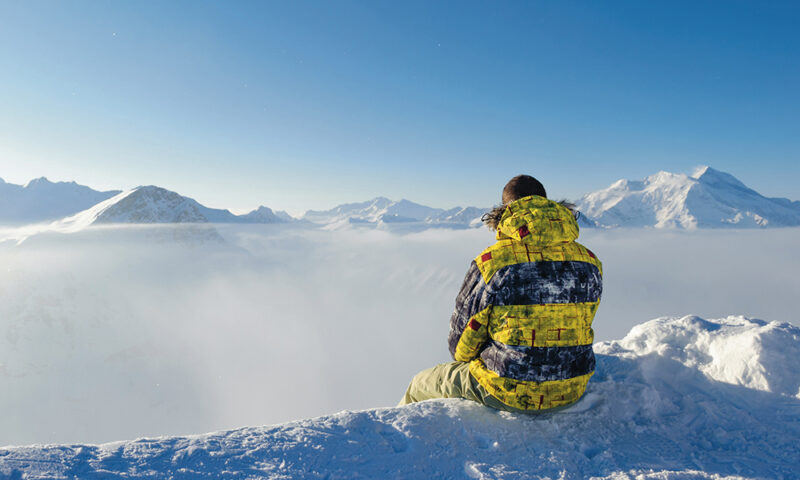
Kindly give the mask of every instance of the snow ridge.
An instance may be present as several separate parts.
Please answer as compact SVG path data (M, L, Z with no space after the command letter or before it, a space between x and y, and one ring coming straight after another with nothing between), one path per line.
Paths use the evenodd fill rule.
M790 366L800 355L800 328L784 323L768 322L736 316L713 321L691 316L680 318L663 317L637 326L622 340L596 344L598 367L583 398L569 409L532 416L495 411L465 400L435 400L402 407L341 413L268 427L253 427L201 435L153 438L96 445L7 447L0 450L0 475L12 478L61 478L84 477L127 478L361 478L626 479L690 479L797 478L800 435L800 372Z

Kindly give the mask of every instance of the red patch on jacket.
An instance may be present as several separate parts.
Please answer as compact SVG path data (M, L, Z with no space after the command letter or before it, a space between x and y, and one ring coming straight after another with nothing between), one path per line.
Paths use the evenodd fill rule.
M524 238L525 237L530 234L529 230L528 230L527 226L523 226L518 229L519 236L520 234L520 239Z
M591 258L595 259L597 258L593 252L587 248L587 250L586 248L588 254Z
M484 262L488 261L492 259L492 255L491 252L490 252L483 254L481 257L481 261Z
M479 322L478 322L474 319L472 319L469 323L469 327L474 330L476 331L479 330L480 326L481 326Z

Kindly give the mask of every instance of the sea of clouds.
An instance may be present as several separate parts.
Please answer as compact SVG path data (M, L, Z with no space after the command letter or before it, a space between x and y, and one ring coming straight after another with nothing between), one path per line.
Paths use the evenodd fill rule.
M494 240L487 230L432 230L404 235L371 229L332 231L276 225L219 225L223 243L192 231L176 234L172 227L105 227L72 234L39 234L17 245L15 241L0 243L0 404L0 445L39 443L102 442L144 436L197 433L249 425L269 424L340 411L395 405L415 372L449 359L446 340L454 299L471 259ZM709 319L735 314L799 324L794 296L800 289L800 263L795 255L800 229L726 231L583 230L580 240L604 262L604 295L594 324L597 341L620 338L633 326L655 317L695 314Z

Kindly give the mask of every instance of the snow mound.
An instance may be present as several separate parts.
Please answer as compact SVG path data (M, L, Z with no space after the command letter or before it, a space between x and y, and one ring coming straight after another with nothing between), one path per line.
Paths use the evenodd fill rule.
M799 478L800 402L796 396L800 375L795 367L800 329L785 323L768 323L739 316L711 321L692 316L680 318L660 318L637 326L622 340L597 344L597 370L583 399L567 409L532 416L495 411L462 399L435 400L402 407L346 412L269 427L253 427L202 435L154 438L94 445L8 447L0 450L0 476L7 478L372 478L587 479L684 479Z
M800 328L787 323L766 322L741 316L732 316L718 320L705 320L693 315L677 319L664 317L635 326L623 340L601 343L595 346L596 353L612 354L628 358L652 355L677 361L686 367L699 370L713 380L779 394L800 398L800 373L790 374L785 370L795 364L800 357Z

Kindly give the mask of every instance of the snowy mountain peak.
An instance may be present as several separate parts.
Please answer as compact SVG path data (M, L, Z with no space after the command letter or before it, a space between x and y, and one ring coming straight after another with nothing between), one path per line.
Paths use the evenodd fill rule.
M79 186L75 181L60 181L54 182L43 176L38 178L30 180L23 188L27 189L32 188L78 188L85 189L89 187Z
M271 209L265 206L261 206L244 215L241 215L237 217L243 221L250 223L281 223L295 220L284 212L275 212Z
M620 179L612 184L609 188L610 189L615 189L619 190L623 189L627 189L628 187L629 180L625 179Z
M30 180L24 187L25 188L37 187L49 185L53 185L53 182L49 181L46 177L43 176L38 178Z
M646 183L655 184L653 183L674 182L681 182L685 181L688 177L684 174L677 174L665 171L662 170L646 178Z
M750 189L732 175L705 166L698 169L691 175L662 171L647 177L642 181L619 180L605 189L590 193L577 202L579 209L599 226L612 227L619 226L693 229L700 227L714 228L725 227L749 228L771 226L800 226L800 208L797 203L784 199L769 199Z
M117 195L77 214L54 223L60 231L77 231L94 224L128 223L139 224L172 223L204 223L209 221L200 213L200 206L196 201L183 197L176 193L157 186L140 186Z
M714 170L709 167L710 166L701 165L695 169L691 176L692 178L699 179L699 178L710 170Z
M163 188L151 185L138 187L97 216L95 223L203 223L209 221L200 211L200 205L195 201Z
M740 189L751 190L740 181L732 175L724 172L719 171L707 166L697 169L691 177L702 183L718 186L725 186L725 185Z
M263 205L248 213L273 213L273 211L269 208Z

